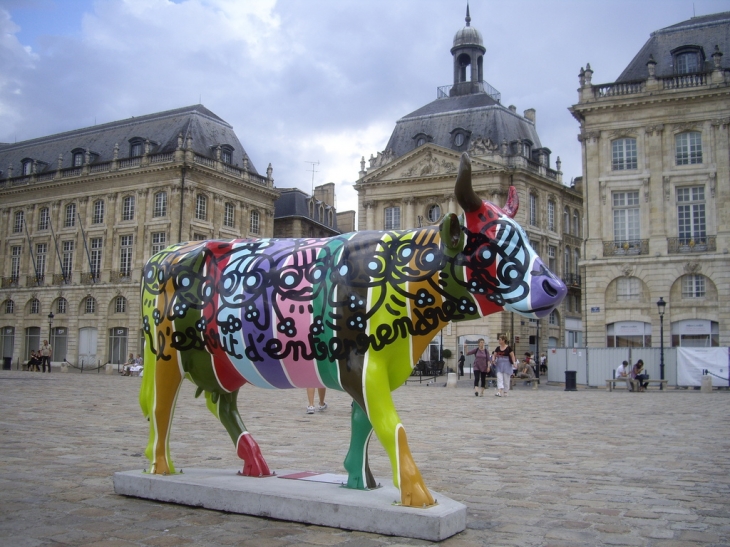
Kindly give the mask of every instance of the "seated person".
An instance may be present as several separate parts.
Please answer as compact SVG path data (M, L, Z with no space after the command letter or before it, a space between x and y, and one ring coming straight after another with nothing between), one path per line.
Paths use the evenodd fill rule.
M628 378L630 374L631 370L628 361L623 361L622 364L617 367L616 372L615 378ZM627 383L630 391L633 391L633 383Z
M30 358L27 363L28 367L28 371L32 371L34 370L40 372L40 368L41 360L40 355L34 351L31 351Z
M639 392L645 391L649 383L643 381L649 379L649 374L647 374L644 368L644 364L643 360L639 359L633 368L631 373L631 377L639 382Z
M134 360L134 364L129 367L129 371L130 375L141 375L141 371L143 370L143 361L142 356L138 354L136 359Z
M536 378L534 370L530 364L526 359L524 362L519 365L517 377L525 379L532 379ZM526 386L532 382L525 382Z

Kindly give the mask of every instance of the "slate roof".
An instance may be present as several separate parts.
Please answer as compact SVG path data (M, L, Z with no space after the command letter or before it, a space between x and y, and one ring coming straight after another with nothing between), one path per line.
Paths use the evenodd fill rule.
M339 231L337 227L337 218L335 213L333 213L333 225L329 226L319 218L319 206L315 207L315 218L311 217L309 211L309 201L311 197L303 191L297 188L279 188L280 195L275 202L274 207L275 207L274 218L279 219L289 217L301 217L309 219L324 226L329 229ZM325 204L325 212L330 208Z
M618 82L644 80L648 77L647 64L651 54L657 63L656 68L656 77L663 77L674 75L672 51L682 46L699 46L703 49L705 58L705 70L712 70L714 66L712 55L717 44L723 54L721 66L726 69L730 68L730 12L723 12L709 15L694 17L690 19L653 32L648 40L622 73L616 81Z
M483 91L466 95L438 99L426 105L398 120L386 148L393 151L396 158L416 148L415 136L421 132L433 138L430 141L442 147L465 150L469 147L469 140L460 147L454 147L452 131L459 128L471 133L470 138L483 137L488 138L494 143L500 145L504 139L509 143L516 140L530 140L535 148L542 148L534 123L503 106Z
M119 159L129 158L130 154L129 140L137 137L152 141L150 154L173 152L177 147L179 134L192 136L192 148L196 154L214 159L216 146L226 144L232 147L232 164L243 168L243 158L246 153L231 125L203 106L199 104L181 108L117 121L15 143L0 143L0 178L8 177L8 165L13 165L13 176L21 176L22 160L28 158L41 161L47 165L38 167L38 172L57 170L59 153L63 155L62 169L72 167L73 156L71 151L78 148L87 149L98 155L92 163L112 161L115 144L119 144ZM248 171L258 174L249 157Z

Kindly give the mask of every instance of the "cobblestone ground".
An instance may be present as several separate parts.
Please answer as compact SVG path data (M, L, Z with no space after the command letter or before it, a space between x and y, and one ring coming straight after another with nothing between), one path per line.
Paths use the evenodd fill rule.
M705 394L690 389L634 393L579 389L576 393L545 385L536 391L520 386L507 398L475 397L464 380L457 389L420 385L401 387L394 395L416 460L429 487L467 505L467 530L443 542L446 546L578 546L615 545L669 547L730 544L730 391ZM247 545L265 547L312 545L363 547L386 545L425 545L429 542L263 519L115 496L111 480L115 471L148 467L143 455L148 429L136 403L140 378L87 374L44 374L2 370L0 374L0 545L18 547L42 545L109 546ZM343 393L328 391L329 411L305 415L306 392L261 390L247 386L238 398L242 415L272 469L296 469L343 473L342 463L349 442L349 400ZM187 382L181 390L173 429L172 454L178 467L234 468L240 466L228 436ZM371 465L377 478L385 482L391 476L388 461L376 438L371 443Z

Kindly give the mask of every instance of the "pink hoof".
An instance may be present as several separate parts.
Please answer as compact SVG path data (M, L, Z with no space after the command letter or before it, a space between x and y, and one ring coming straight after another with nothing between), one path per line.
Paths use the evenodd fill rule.
M237 454L244 462L244 466L241 475L255 477L262 477L271 476L272 474L262 455L259 447L248 432L244 432L239 437L237 445Z

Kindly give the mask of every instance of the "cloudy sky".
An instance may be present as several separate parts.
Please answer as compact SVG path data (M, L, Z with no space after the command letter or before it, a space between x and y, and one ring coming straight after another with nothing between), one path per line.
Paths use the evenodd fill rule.
M318 161L313 184L337 183L338 210L356 209L357 197L352 187L360 169L360 159L383 150L397 119L436 99L436 87L453 83L450 49L455 32L464 26L466 0L0 0L0 142L13 142L194 104L200 102L232 125L259 173L271 162L277 187L312 188L311 161ZM484 62L485 80L502 93L502 104L537 109L537 129L543 145L553 150L552 161L561 156L565 182L581 173L578 125L566 109L577 101L578 71L590 61L594 83L613 82L654 30L700 15L730 10L730 0L470 0L472 26L481 31L487 51Z

